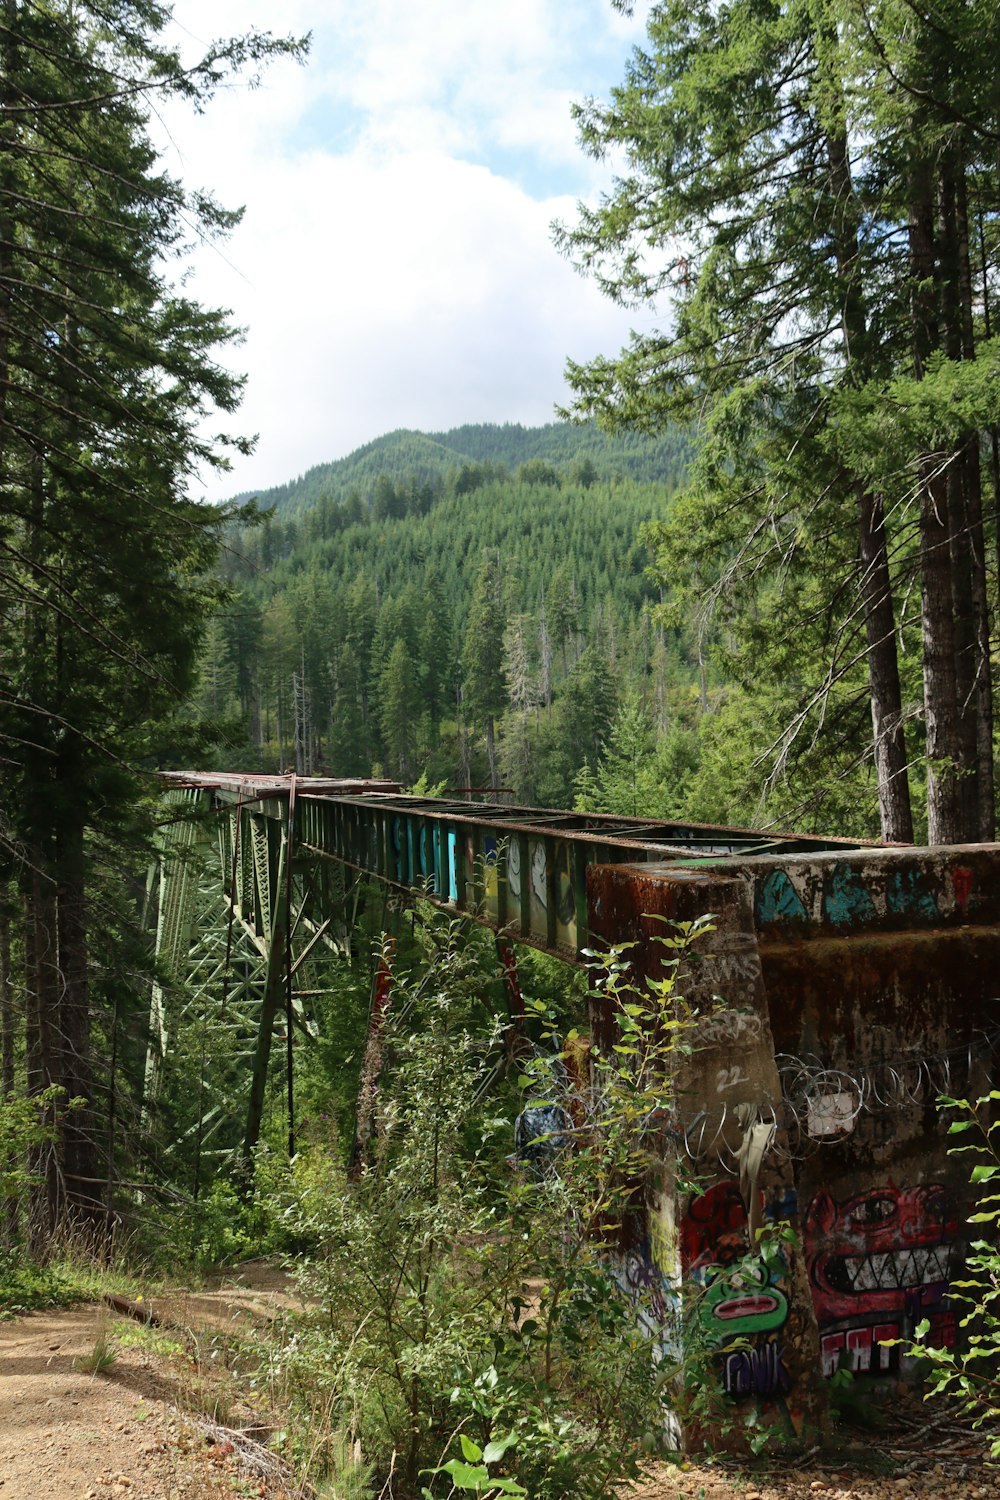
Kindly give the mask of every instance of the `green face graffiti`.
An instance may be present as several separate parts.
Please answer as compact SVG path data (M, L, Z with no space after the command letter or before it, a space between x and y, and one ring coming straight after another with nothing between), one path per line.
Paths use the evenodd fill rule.
M722 1338L745 1334L772 1331L782 1326L787 1317L788 1305L785 1295L771 1280L768 1270L762 1262L743 1262L722 1271L707 1285L700 1307L699 1317L706 1329Z

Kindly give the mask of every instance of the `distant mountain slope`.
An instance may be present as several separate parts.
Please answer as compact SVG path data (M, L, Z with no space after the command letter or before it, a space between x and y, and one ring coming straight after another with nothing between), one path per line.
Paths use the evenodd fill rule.
M665 481L675 486L690 456L689 438L679 429L657 439L632 435L609 437L592 424L553 423L530 429L517 424L471 424L437 434L400 429L373 440L342 459L314 467L293 481L266 490L246 492L240 499L255 495L262 509L274 509L288 518L302 515L327 494L339 502L353 492L368 501L379 476L385 474L394 481L443 479L449 472L473 464L501 464L513 472L523 463L545 461L562 474L574 464L588 459L599 477L621 476L648 482Z
M678 428L656 439L630 434L611 437L592 423L579 425L562 422L528 429L518 424L482 424L461 426L446 433L428 434L432 440L470 455L477 462L501 462L513 471L522 463L538 460L549 463L559 471L586 457L602 478L617 474L644 482L675 477L691 456L688 436Z

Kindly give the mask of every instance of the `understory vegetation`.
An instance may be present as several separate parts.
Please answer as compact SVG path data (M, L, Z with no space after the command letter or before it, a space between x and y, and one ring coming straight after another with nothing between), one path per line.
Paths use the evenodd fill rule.
M419 904L400 945L391 1007L379 1038L380 1070L357 1069L372 1094L362 1139L344 1133L336 1088L318 1056L302 1071L306 1109L300 1149L290 1164L284 1155L279 1091L251 1180L236 1194L218 1178L199 1203L186 1197L159 1219L148 1215L118 1254L148 1290L185 1254L191 1270L265 1252L288 1260L303 1304L271 1333L230 1341L228 1356L262 1393L280 1388L284 1424L276 1447L306 1478L334 1483L333 1493L445 1496L458 1489L597 1500L670 1437L665 1412L680 1401L678 1354L667 1359L642 1329L642 1298L616 1274L620 1238L664 1169L661 1121L670 1109L673 1067L685 1049L684 961L712 928L706 920L663 935L665 977L634 991L623 952L592 958L593 989L617 1019L619 1042L605 1054L587 1044L580 1029L582 986L571 970L537 958L538 991L527 998L525 1021L515 1025L501 1000L492 943ZM68 1244L57 1269L29 1274L18 1243L9 1238L0 1267L0 1304L9 1312L91 1291L97 1282L81 1244ZM1 1105L8 1155L21 1158L39 1127ZM368 993L362 969L336 999L364 1014ZM513 1117L522 1109L528 1122L555 1110L559 1126L536 1124L514 1150ZM32 1186L26 1177L7 1183L10 1203ZM110 1369L114 1341L100 1353Z

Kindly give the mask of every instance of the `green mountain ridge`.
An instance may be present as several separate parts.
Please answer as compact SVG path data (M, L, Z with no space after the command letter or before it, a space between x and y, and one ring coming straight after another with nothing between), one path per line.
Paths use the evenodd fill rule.
M408 785L424 774L429 784L470 785L501 771L523 801L570 807L583 763L595 764L619 703L630 692L644 696L666 726L668 697L677 700L679 717L700 700L684 629L654 623L648 608L660 596L642 526L667 512L686 474L692 444L680 430L660 440L610 437L594 427L552 423L542 428L472 424L442 433L394 432L257 498L267 515L255 526L234 530L219 572L229 591L208 643L200 710L214 720L237 714L246 725L260 766L322 767L337 775L369 775L379 766Z
M376 438L340 459L318 465L286 483L263 490L249 490L235 497L236 503L255 498L261 510L278 512L285 518L300 517L327 496L339 502L356 492L362 500L370 500L379 476L421 483L444 479L451 472L474 465L501 465L512 472L525 463L542 462L565 474L574 463L589 462L598 478L626 477L645 483L672 480L691 454L690 438L680 429L655 439L636 435L609 436L592 423L576 424L556 422L533 428L515 424L469 424L435 434L401 428Z

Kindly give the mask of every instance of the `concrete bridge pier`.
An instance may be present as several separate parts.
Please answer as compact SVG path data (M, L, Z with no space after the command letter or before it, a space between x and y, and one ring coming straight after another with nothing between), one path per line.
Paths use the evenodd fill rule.
M670 931L662 921L686 922L711 914L715 930L695 944L682 961L678 989L693 1011L681 1044L691 1052L677 1058L673 1139L664 1139L665 1167L661 1186L650 1191L644 1213L624 1230L623 1273L640 1304L651 1286L663 1289L655 1304L669 1310L664 1353L683 1362L673 1437L690 1446L708 1436L717 1446L739 1446L747 1414L753 1409L755 1429L771 1425L782 1440L815 1441L825 1428L827 1401L820 1369L819 1340L797 1219L795 1184L782 1111L781 1092L748 883L742 878L668 865L594 866L588 873L588 928L607 943L635 942L630 954L636 985L663 977L671 953L657 940ZM757 1230L775 1230L786 1220L799 1234L799 1245L788 1242L772 1262L753 1254ZM593 1003L591 1030L598 1045L612 1041L613 1023L600 1002Z

